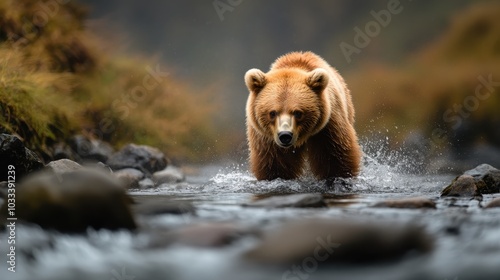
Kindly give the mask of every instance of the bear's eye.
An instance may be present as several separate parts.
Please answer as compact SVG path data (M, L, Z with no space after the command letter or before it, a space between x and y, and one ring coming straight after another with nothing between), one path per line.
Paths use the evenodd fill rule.
M276 117L277 113L276 111L271 111L269 114L270 118L273 119Z
M300 111L294 111L293 114L296 120L300 120L303 116L303 113Z

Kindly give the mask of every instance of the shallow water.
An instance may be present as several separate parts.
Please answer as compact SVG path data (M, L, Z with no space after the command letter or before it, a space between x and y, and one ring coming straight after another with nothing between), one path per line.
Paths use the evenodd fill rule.
M452 179L454 175L409 175L399 166L390 166L366 156L363 170L357 179L349 182L338 182L330 187L309 177L291 181L277 180L269 182L255 180L243 165L218 166L202 166L183 183L164 185L157 189L129 192L133 196L166 196L172 199L190 201L196 208L196 215L159 215L141 222L151 227L173 227L200 222L222 221L266 230L277 227L285 221L293 219L318 218L331 218L353 220L383 221L398 224L416 223L423 226L435 241L435 249L429 255L409 257L397 262L365 266L339 265L317 270L303 277L283 275L290 267L275 267L252 264L242 258L242 254L257 244L259 239L251 236L243 237L231 245L220 248L202 248L177 245L155 250L143 249L148 237L142 233L134 234L124 231L117 232L88 230L87 235L69 235L44 231L35 226L17 225L17 273L6 271L6 233L0 233L2 260L0 279L111 279L115 280L166 279L500 279L500 208L484 210L478 201L466 199L438 199L440 192ZM299 193L318 192L343 195L339 205L317 209L263 209L242 207L241 204L252 200L255 194L280 193ZM373 203L386 199L417 196L429 197L437 202L437 210L372 208ZM483 205L498 195L484 195Z

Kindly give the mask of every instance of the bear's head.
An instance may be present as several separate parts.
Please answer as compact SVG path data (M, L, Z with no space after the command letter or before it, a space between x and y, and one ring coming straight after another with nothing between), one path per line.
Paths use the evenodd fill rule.
M264 137L275 142L279 146L283 148L302 146L309 137L317 133L327 125L331 112L331 97L328 92L329 74L325 69L319 68L309 71L292 68L271 70L267 74L257 69L250 69L245 75L246 85L250 91L246 108L247 124L253 128Z

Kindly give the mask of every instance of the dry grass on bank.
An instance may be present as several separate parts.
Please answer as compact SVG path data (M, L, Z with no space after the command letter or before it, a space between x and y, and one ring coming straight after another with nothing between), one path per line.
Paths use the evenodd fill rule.
M418 130L422 132L430 139L434 130L440 128L447 131L445 140L451 140L461 133L469 134L470 141L482 141L497 145L500 140L499 133L494 134L500 126L500 88L498 84L500 81L500 3L481 3L472 6L456 16L445 34L396 68L385 65L367 65L349 75L346 79L352 91L356 109L358 126L363 125L357 130L369 134L373 131L387 131L393 141L401 143L409 131ZM476 96L476 89L481 83L479 77L493 80L497 85L493 90L483 87L481 96L489 96L483 100ZM458 119L462 124L457 128ZM461 105L462 111L456 107Z
M65 140L75 133L86 133L110 142L116 146L131 142L153 145L162 149L171 157L190 160L197 160L212 157L223 150L223 141L217 141L212 121L216 103L210 93L193 93L193 89L171 75L152 77L149 70L159 68L161 72L168 72L167 67L151 59L145 59L136 55L111 53L102 50L103 42L87 32L84 27L85 9L76 3L70 2L53 9L53 14L45 12L46 17L40 16L44 13L39 1L25 0L7 0L0 3L0 132L14 133L22 137L30 147L42 153L50 153L47 147L56 142Z

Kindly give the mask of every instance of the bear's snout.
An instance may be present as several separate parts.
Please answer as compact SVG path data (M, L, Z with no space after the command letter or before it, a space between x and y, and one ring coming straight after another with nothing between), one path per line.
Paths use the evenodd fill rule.
M291 144L293 137L293 133L289 131L282 131L278 133L278 138L282 145L283 146L287 146L291 145Z
M282 147L288 147L294 144L294 136L293 132L294 122L292 116L288 114L281 114L277 119L277 127L278 125L277 135L275 135L275 140L278 145Z

